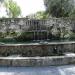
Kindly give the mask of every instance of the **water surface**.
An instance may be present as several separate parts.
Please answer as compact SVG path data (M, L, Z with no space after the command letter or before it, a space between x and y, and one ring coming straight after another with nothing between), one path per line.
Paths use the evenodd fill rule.
M56 66L42 67L0 67L0 75L75 75L75 65L67 65L65 66Z

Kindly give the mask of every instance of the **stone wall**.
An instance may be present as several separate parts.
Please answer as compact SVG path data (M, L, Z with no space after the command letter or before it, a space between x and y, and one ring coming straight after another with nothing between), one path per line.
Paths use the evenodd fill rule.
M71 37L71 34L69 34L75 32L75 19L71 18L52 18L44 20L36 20L32 19L18 18L2 18L4 19L0 19L0 37L2 38L6 38L11 37L11 38L15 37L19 38L17 37L21 35L21 32L24 32L25 34L24 39L29 41L29 39L32 40L49 40L54 38L56 40L57 39L68 38L75 38L74 36ZM26 38L26 33L28 35ZM27 38L28 36L28 40ZM4 33L1 33L2 32Z
M67 65L75 64L75 56L59 56L61 57L57 56L53 56L51 57L14 57L16 58L12 57L0 57L0 66L5 66L18 67L37 67L42 66L40 67L44 66L42 67L47 66L54 66Z
M0 19L0 32L5 32L9 30L10 31L14 30L15 31L19 32L20 31L27 31L38 30L42 29L40 30L48 30L50 26L51 27L53 27L51 26L59 28L60 26L60 28L63 27L69 28L71 30L75 30L75 19L67 18L52 18L45 20L35 20L31 19L19 18L2 18L4 19Z
M44 56L53 56L57 55L55 56L62 55L64 54L62 53L69 52L75 52L75 42L57 42L53 43L55 42L51 43L52 42L48 43L45 44L43 42L42 44L38 43L24 44L8 44L0 45L0 56L5 56L18 55L26 57L28 57L41 56L41 57Z

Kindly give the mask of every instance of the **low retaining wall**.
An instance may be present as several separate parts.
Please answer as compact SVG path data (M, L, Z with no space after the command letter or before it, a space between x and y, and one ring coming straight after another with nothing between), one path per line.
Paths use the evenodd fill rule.
M60 54L60 55L65 52L75 52L75 42L53 42L47 43L43 42L41 43L37 43L23 44L4 44L0 45L0 56L9 56L17 54L22 56L27 57L41 56L51 56L56 54Z
M30 66L28 67L38 66L36 67L41 66L55 66L62 65L75 64L75 56L56 56L54 57L0 57L0 66L6 66L19 67L25 67L28 66L26 67Z

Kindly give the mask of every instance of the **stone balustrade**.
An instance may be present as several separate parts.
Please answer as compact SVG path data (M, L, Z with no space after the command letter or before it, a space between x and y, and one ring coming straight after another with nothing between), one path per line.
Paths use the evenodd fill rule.
M41 30L48 30L48 27L52 26L61 27L65 27L63 26L67 27L67 26L71 28L72 30L75 26L75 19L67 18L52 18L44 20L36 20L32 19L18 18L4 18L2 19L1 17L0 22L0 32L8 31L7 30L7 29L11 30L20 31L29 31L38 30L36 31Z
M6 33L7 32L21 32L19 33L24 32L28 32L32 34L33 41L34 40L48 40L52 38L54 36L58 37L56 36L57 34L59 38L62 37L62 39L64 34L66 34L63 32L74 31L75 31L75 19L73 18L51 18L44 20L36 20L32 19L20 18L2 18L4 19L0 19L0 32ZM61 34L59 34L60 31ZM67 31L64 31L65 30Z

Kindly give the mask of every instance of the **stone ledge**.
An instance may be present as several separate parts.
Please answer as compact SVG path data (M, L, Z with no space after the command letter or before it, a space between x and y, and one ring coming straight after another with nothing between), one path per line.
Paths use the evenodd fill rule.
M0 46L27 46L32 45L30 46L34 45L38 46L36 45L40 46L38 45L45 45L43 44L48 45L55 45L59 44L57 45L63 44L61 45L66 44L75 44L75 41L69 41L71 42L67 41L66 42L64 41L60 42L45 42L39 43L41 42L37 43L30 43L18 44L10 44L0 43Z
M75 41L71 41L69 42L46 42L42 43L44 42L40 43L34 43L20 44L0 44L0 56L6 56L4 57L9 56L10 56L14 54L18 54L24 57L28 57L41 56L52 56L56 54L61 54L62 56L64 52L70 52L74 53L75 51Z
M55 66L62 65L75 64L75 56L54 56L50 57L0 57L0 66L10 66L15 67L13 66L17 67L16 66L20 67L31 66Z

